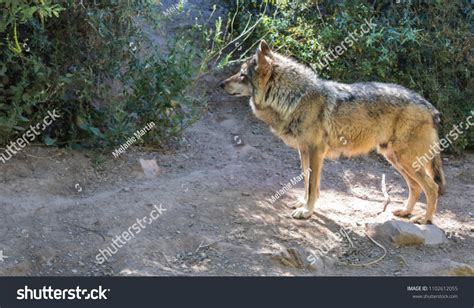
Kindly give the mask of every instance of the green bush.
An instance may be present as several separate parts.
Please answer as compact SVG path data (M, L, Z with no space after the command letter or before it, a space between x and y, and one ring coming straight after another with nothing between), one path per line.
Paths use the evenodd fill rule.
M364 1L360 0L320 1L273 1L272 5L259 1L238 1L238 18L234 25L242 31L251 13L254 21L261 19L251 37L242 44L248 47L263 36L279 52L293 56L316 69L316 63L324 57L326 51L340 44L352 31L360 29L365 20L372 18L376 25L372 31L363 36L334 61L317 73L321 76L343 82L374 81L397 83L417 91L428 99L442 114L442 126L441 135L447 134L455 124L465 120L474 106L472 100L474 90L471 73L473 69L472 49L473 38L472 7L469 0L399 1ZM472 129L453 143L451 151L461 153L467 146L474 147L474 134Z
M183 109L184 104L193 102L182 93L190 81L194 72L193 58L194 52L189 46L188 42L178 41L170 43L165 53L158 51L142 28L144 22L158 24L160 19L156 14L157 9L153 0L133 1L112 1L100 0L90 1L17 0L0 2L0 143L4 144L20 135L32 124L40 122L50 109L61 110L62 116L42 133L42 141L47 144L67 144L75 147L92 146L118 146L152 120L156 125L154 133L145 135L143 139L146 143L160 145L180 131L187 121Z

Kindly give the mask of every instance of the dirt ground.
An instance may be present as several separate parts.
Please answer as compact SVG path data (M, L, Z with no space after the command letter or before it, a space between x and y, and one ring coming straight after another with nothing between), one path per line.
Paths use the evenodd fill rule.
M394 247L386 244L387 254L381 261L366 267L351 266L346 263L366 263L381 256L383 251L365 236L365 223L395 219L387 213L401 206L408 193L403 178L384 161L374 156L325 162L321 187L321 196L314 215L308 220L291 219L289 204L303 194L302 182L272 205L268 199L300 173L298 155L270 133L269 129L252 115L246 99L228 97L219 90L218 83L228 72L205 76L195 86L208 92L209 104L201 119L185 131L178 149L166 153L129 149L117 159L110 153L104 162L97 163L92 152L30 146L0 167L0 250L6 258L0 258L0 275L124 275L225 275L363 275L444 275L448 261L474 264L474 230L472 201L474 197L474 154L468 154L463 158L444 158L448 192L441 197L434 223L448 234L448 242L438 246ZM150 215L154 204L160 205L167 210L102 264L96 262L96 255L110 245L114 237L128 230L139 218ZM331 249L325 259L314 266L289 266L281 263L275 255L283 248L295 249L304 260L313 250L330 245ZM140 159L155 159L161 171L157 177L146 177L139 163ZM379 184L384 173L392 201L382 214L383 197ZM353 248L347 238L340 240L337 236L341 228L348 229ZM423 198L416 207L417 212L425 210Z

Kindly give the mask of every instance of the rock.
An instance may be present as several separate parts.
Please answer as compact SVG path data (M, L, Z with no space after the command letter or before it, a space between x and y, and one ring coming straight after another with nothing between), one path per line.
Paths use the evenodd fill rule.
M139 161L143 171L146 177L152 178L160 175L161 171L160 167L157 164L156 160L154 159L149 160L141 159L140 157Z
M443 260L446 265L444 270L446 274L453 276L474 276L474 267L468 264L457 262L449 259L445 259Z
M287 248L278 244L278 251L272 254L271 259L281 264L287 266L302 269L310 269L315 270L321 262L309 262L307 258L310 255L299 249L295 248ZM319 259L314 261L320 261Z
M395 220L391 220L383 223L369 223L366 227L369 233L374 237L384 240L388 240L397 246L410 245L439 245L443 243L447 240L444 231L433 225L419 225L404 221Z

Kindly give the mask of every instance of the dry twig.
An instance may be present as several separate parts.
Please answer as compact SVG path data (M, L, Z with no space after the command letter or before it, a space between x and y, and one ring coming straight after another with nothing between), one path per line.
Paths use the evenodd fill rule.
M194 255L195 254L201 249L209 247L221 241L223 240L221 240L215 241L205 245L201 245L204 243L204 239L199 245L197 249L194 251Z
M387 207L391 200L386 188L385 175L384 173L382 176L381 189L385 199L383 203L383 212L385 212Z
M350 263L340 262L341 264L350 266L359 267L363 267L375 264L379 262L383 259L384 259L387 253L387 251L385 247L381 244L376 241L370 236L369 236L366 231L365 235L375 244L379 247L383 249L384 252L383 255L375 260L371 261L367 263L357 264Z

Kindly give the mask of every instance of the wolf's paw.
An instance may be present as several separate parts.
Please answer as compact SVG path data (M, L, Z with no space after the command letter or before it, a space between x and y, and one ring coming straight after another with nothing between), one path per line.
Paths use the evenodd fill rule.
M400 209L392 211L392 214L399 217L406 217L410 215L411 213L411 212L404 209Z
M302 200L298 199L298 200L291 201L288 205L290 208L295 209L299 208L305 205L305 202Z
M312 214L313 211L308 210L306 207L301 207L296 209L292 212L291 216L296 219L305 219L309 218Z
M431 219L428 218L424 215L418 215L410 219L411 222L419 224L429 224L431 223Z

